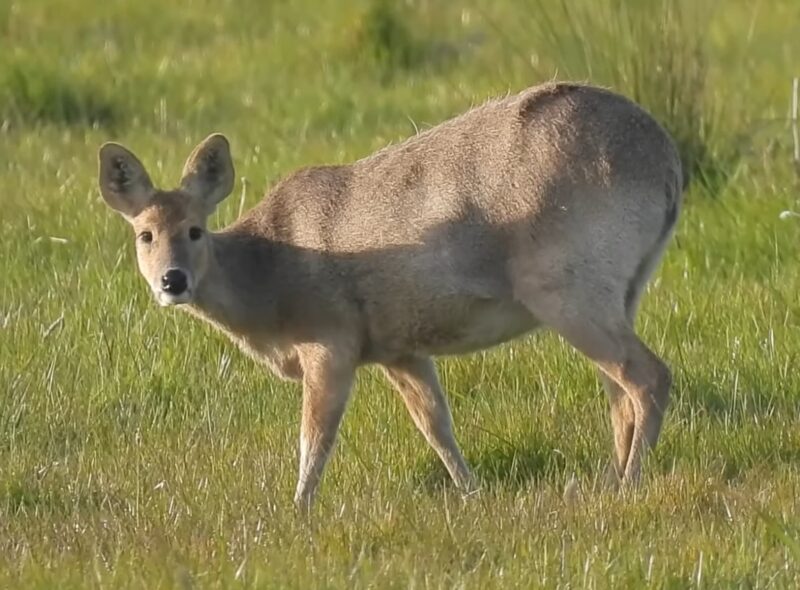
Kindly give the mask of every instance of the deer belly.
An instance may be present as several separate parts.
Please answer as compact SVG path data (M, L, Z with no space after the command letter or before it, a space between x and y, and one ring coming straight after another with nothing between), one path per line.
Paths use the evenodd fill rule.
M461 354L487 348L515 338L534 329L537 323L534 317L520 304L506 302L480 301L462 305L455 305L448 309L437 309L431 314L426 314L428 321L420 323L414 339L418 350L433 355Z

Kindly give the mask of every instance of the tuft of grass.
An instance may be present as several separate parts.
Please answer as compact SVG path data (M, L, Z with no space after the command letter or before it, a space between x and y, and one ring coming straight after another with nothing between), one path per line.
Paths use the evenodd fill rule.
M33 125L40 124L56 124L72 126L110 126L119 121L120 113L117 106L100 85L81 76L63 70L38 58L13 56L4 59L0 58L0 118L4 125L17 124Z
M423 50L419 42L415 37L407 15L394 3L387 0L374 0L362 20L359 33L359 42L363 51L387 73L410 69L419 64L422 58Z
M432 26L433 16L441 18L441 7L431 6L409 2L399 3L388 0L371 0L369 6L356 23L354 51L358 61L368 64L378 73L379 80L384 84L395 79L399 75L417 71L440 70L456 61L470 46L462 40L449 39L447 28Z
M688 179L694 180L710 194L717 194L735 172L742 156L740 137L741 123L725 111L724 97L714 90L709 67L709 16L696 6L690 7L681 0L656 0L652 2L612 0L601 0L595 3L576 3L565 0L546 2L539 0L530 14L535 46L541 57L534 65L540 70L609 86L628 96L648 110L670 133L676 142Z
M755 512L758 517L763 523L768 533L785 547L795 562L800 562L800 530L795 526L791 525L761 509L756 508Z

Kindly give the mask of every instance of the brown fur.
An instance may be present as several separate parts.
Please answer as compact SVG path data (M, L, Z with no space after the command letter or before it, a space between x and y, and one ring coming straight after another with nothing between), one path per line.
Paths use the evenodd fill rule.
M633 321L640 296L673 231L681 200L682 167L671 139L651 117L627 99L601 89L572 84L547 84L483 105L427 131L352 164L304 169L283 180L261 203L225 229L193 241L186 236L191 226L204 228L207 215L232 189L234 175L227 140L214 134L198 146L187 163L179 190L166 192L154 189L139 160L118 144L106 144L100 150L100 185L104 198L132 223L137 233L152 231L153 243L136 242L140 269L162 304L176 303L224 331L243 349L283 377L302 381L304 393L297 504L309 506L334 440L357 366L379 362L402 396L414 420L459 486L467 490L475 486L453 436L450 414L430 356L473 351L503 342L540 326L552 328L597 364L609 394L615 446L611 477L637 482L645 450L656 443L669 396L669 369L634 335ZM160 293L159 279L169 268L180 268L190 275L190 292L180 300Z

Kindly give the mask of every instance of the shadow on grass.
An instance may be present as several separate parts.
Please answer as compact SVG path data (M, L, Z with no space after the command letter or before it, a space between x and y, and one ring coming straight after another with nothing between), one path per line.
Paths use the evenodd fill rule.
M732 384L724 385L710 379L694 375L688 376L681 386L682 394L678 407L684 410L690 410L694 413L700 413L713 419L723 421L729 425L737 425L749 424L758 419L777 413L789 415L795 411L796 401L794 394L764 386L764 372L754 368L741 367L737 369L736 392L731 390Z
M124 498L120 498L108 490L73 490L65 482L47 483L29 477L8 482L4 490L0 491L0 505L4 505L10 513L27 512L64 515L83 510L99 510L104 509L118 511L122 511L126 509L127 504Z
M732 482L749 474L763 470L779 472L786 467L800 464L800 444L795 437L787 436L785 430L796 414L796 403L792 395L766 387L757 370L740 369L735 392L712 380L694 376L681 386L683 394L668 414L667 423L673 422L678 425L671 435L659 441L658 462L665 470L676 461L697 465L728 482Z
M528 444L513 448L507 445L491 449L481 455L466 458L482 487L489 489L499 488L517 490L532 487L546 481L561 481L566 468L566 462L562 453L551 445L546 444L535 444L541 441L529 441ZM438 490L444 487L452 485L449 475L441 462L436 458L432 457L419 464L414 470L412 481L415 485L430 491Z

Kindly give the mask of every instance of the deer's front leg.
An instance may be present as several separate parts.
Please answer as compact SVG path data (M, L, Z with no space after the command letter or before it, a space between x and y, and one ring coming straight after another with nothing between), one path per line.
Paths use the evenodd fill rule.
M347 402L351 388L355 370L355 364L349 355L332 347L313 345L304 348L300 355L303 368L303 393L300 441L300 458L299 475L294 502L300 510L307 511L311 506L326 463L335 442L337 433Z

